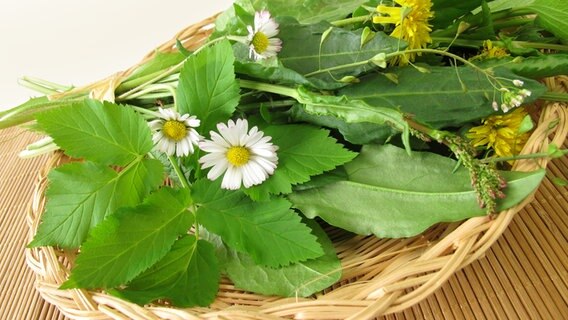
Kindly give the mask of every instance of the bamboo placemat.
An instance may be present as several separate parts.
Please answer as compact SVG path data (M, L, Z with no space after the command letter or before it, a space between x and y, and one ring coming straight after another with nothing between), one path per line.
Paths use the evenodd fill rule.
M568 189L551 183L552 176L568 179L568 156L553 161L549 168L549 174L537 192L535 200L518 214L500 240L486 253L486 257L456 273L444 286L423 302L401 313L390 315L385 319L563 319L568 317ZM17 159L17 153L26 145L39 138L32 133L13 128L0 131L0 285L0 319L67 319L53 306L45 302L34 288L35 278L33 272L25 265L25 248L27 235L26 212L33 193L34 184L39 171L48 160L48 156L27 160Z

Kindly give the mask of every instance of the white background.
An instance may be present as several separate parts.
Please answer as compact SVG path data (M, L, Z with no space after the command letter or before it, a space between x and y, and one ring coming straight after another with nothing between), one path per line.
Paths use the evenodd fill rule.
M99 80L134 65L147 53L160 44L170 39L181 29L226 9L232 4L231 0L75 0L0 0L0 109L6 109L26 101L29 97L40 95L18 85L17 80L23 76L32 76L62 84L80 86Z

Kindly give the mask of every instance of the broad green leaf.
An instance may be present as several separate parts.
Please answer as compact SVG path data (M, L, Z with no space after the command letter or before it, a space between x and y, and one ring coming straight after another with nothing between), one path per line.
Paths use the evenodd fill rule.
M284 44L281 51L278 55L279 59L283 66L299 73L304 76L317 87L327 89L335 89L346 85L338 80L346 76L357 76L376 67L372 64L368 63L310 76L310 73L333 67L367 61L380 53L389 53L405 48L406 44L397 39L388 36L382 32L377 32L373 38L361 47L361 38L362 30L352 31L340 28L331 27L330 23L322 22L311 25L300 25L296 21L288 19L280 19L280 32L278 36ZM322 35L331 28L325 39L320 45Z
M46 193L47 199L46 209L36 235L29 245L33 247L50 245L65 248L77 248L82 244L90 230L97 225L107 216L121 207L138 205L150 191L161 184L163 176L163 168L159 161L150 159L145 159L134 162L128 167L118 173L108 167L90 162L68 164L53 170L49 173L48 179L50 184Z
M299 209L309 218L319 216L329 223L355 233L365 235L373 234L379 237L393 238L414 236L435 223L457 221L471 217L485 215L486 211L478 206L475 193L470 184L469 174L466 169L462 168L452 173L456 165L455 161L435 154L423 152L413 152L411 158L402 149L389 145L383 146L365 146L359 157L345 166L349 179L320 187L292 193L289 197L295 207ZM507 197L498 203L498 209L503 210L520 202L537 188L545 173L544 169L532 172L501 172L509 184L504 191Z
M228 191L220 188L220 182L211 182L207 180L200 180L193 185L193 198L198 205L197 216L197 221L210 231L222 237L229 246L240 252L248 253L256 263L272 267L284 266L297 262L322 256L323 251L316 238L310 232L310 228L303 224L299 215L290 209L290 203L284 199L276 198L266 202L253 202L241 191Z
M187 191L164 188L148 196L142 205L132 208L125 208L108 217L91 231L89 238L82 246L74 267L68 280L62 284L61 289L80 288L110 288L124 284L128 282L161 259L169 252L172 245L179 236L186 233L193 223L193 215L186 210L191 203L191 199Z
M218 290L220 277L219 263L215 254L215 249L212 244L204 240L198 240L192 235L186 235L175 242L168 254L149 269L130 282L125 289L113 292L118 296L142 305L146 304L158 299L167 299L177 307L207 306L212 303Z
M305 111L310 114L320 116L332 116L350 124L359 124L372 123L378 125L386 125L399 131L402 133L402 140L406 148L409 149L410 130L408 124L404 118L404 114L397 110L389 109L388 107L372 106L361 100L355 99L351 99L343 95L335 96L326 96L314 94L303 88L298 88L298 101L303 104Z
M497 59L484 60L476 63L478 65L483 68L488 68L493 66L497 66L511 70L514 73L520 76L535 79L542 79L542 78L568 74L568 54L557 53L559 54L546 54L522 58L523 57L504 57ZM515 59L515 62L511 62Z
M189 113L201 120L201 125L197 130L201 133L206 133L213 129L218 122L225 122L233 113L239 101L239 86L235 78L233 63L235 58L229 41L225 40L218 44L204 49L196 55L191 56L185 63L180 73L179 84L177 91L177 106L181 114Z
M328 287L340 280L342 270L333 245L322 228L315 221L306 219L305 223L312 229L324 251L324 255L318 258L296 263L285 267L273 268L258 265L246 254L240 253L225 246L219 237L213 242L217 247L217 251L223 268L237 288L265 295L274 295L292 297L307 297ZM216 237L210 233L209 237Z
M491 1L489 4L490 7L492 12L496 12L500 11L507 10L514 8L519 8L524 7L533 3L536 0L494 0L496 1Z
M469 13L473 10L481 6L482 0L457 1L451 0L432 0L433 5L431 10L434 12L434 17L431 22L435 30L436 29L441 29L446 27L450 25L457 19Z
M120 106L107 102L103 103L95 100L85 100L84 102L75 104L71 106L48 111L37 116L39 127L53 138L55 143L63 149L67 155L76 158L82 158L99 163L124 166L141 156L149 152L153 146L150 129L146 121L131 108L124 106Z
M322 21L332 21L345 18L354 10L368 0L345 0L341 1L331 0L255 0L237 0L236 2L246 8L252 7L257 11L264 9L269 10L273 15L293 17L303 24L314 23Z
M568 40L568 1L562 0L535 0L528 8L538 13L535 23L545 28L560 39Z
M244 190L245 192L255 200L267 200L270 194L290 193L293 185L309 181L311 176L317 175L330 170L351 160L355 157L356 153L347 150L333 138L329 137L329 131L306 125L292 124L294 125L278 125L270 126L264 129L265 135L272 137L272 142L278 146L278 166L273 175L261 184Z
M429 67L430 73L422 73L412 68L397 68L392 71L399 77L399 84L393 83L381 75L370 75L362 79L359 84L354 84L339 91L339 95L344 95L350 100L362 100L373 108L390 108L402 111L414 117L417 121L425 123L435 128L440 128L452 126L459 126L465 123L489 116L494 113L491 104L493 99L500 102L500 94L484 75L468 67ZM526 104L534 101L547 90L538 82L516 75L510 71L498 67L494 71L496 77L523 80L525 88L531 91L532 95L525 100ZM359 114L362 112L354 112L354 116Z

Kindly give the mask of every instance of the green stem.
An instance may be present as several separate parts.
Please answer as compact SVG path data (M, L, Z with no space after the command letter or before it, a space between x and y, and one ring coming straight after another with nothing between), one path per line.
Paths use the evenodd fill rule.
M502 162L515 160L530 159L546 158L550 158L552 156L548 153L544 152L545 153L535 153L524 155L520 155L504 157L500 157L488 158L480 160L483 163L489 163ZM565 149L561 150L557 150L561 153L565 155L568 154L568 149Z
M258 109L261 105L265 105L271 108L277 108L288 107L293 105L298 102L295 100L280 100L278 101L268 101L252 103L239 105L238 108L243 111Z
M340 65L328 68L318 70L304 75L305 77L309 77L320 74L343 69L347 68L360 66L363 65L368 64L370 60L363 60L365 61L361 61L348 64Z
M181 169L177 160L175 157L168 155L168 159L172 165L173 168L181 183L184 188L189 189L191 185L190 184L187 180Z
M298 100L299 96L296 89L291 88L283 86L275 85L271 84L239 79L239 84L241 88L249 89L277 94L287 96Z
M568 45L556 44L544 43L521 41L512 41L512 45L518 47L540 49L545 49L561 51L568 51ZM464 47L471 47L478 48L483 46L484 40L455 39L450 37L432 37L433 42L450 43L457 46ZM503 47L505 47L505 43L502 41L491 41L496 45Z
M539 99L544 100L555 101L564 102L568 102L568 94L564 93L550 92L546 92L539 97Z
M156 118L160 117L160 115L158 112L144 108L136 106L132 106L133 109L142 114L146 114L152 116Z
M495 30L499 30L507 28L516 27L524 25L534 21L534 19L532 18L528 18L519 17L501 22L497 22L493 24L494 31Z
M45 95L49 95L55 93L59 92L58 91L50 88L46 88L46 87L28 80L26 79L19 79L18 84L22 86Z
M362 16L349 18L331 22L332 25L337 27L341 27L352 24L359 23L363 23L368 21L372 19L372 15L368 15L366 16Z
M62 85L52 82L38 78L26 76L25 76L20 79L21 82L27 83L31 83L39 85L50 90L60 92L67 91L73 88L72 86L68 86Z

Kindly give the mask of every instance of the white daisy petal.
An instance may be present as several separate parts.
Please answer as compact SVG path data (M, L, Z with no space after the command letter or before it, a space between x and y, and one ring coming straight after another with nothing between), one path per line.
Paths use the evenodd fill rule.
M239 119L235 122L230 119L227 124L217 124L220 134L211 131L211 140L204 140L199 143L200 149L208 153L200 158L199 161L204 169L211 168L207 176L209 179L214 180L218 178L224 173L221 188L234 190L239 189L242 184L246 188L259 184L266 180L274 171L277 165L278 159L276 153L277 147L270 143L271 137L265 136L263 132L254 127L248 132L248 121L243 119Z
M169 155L175 155L179 157L187 156L193 153L194 149L193 145L197 145L201 139L201 137L194 128L199 126L200 121L194 116L187 114L181 115L173 109L164 109L160 107L159 112L160 118L149 123L150 128L155 132L153 136L153 141L157 149Z
M254 26L247 26L248 34L247 39L247 43L250 49L249 56L255 60L260 60L275 56L281 49L282 40L275 38L279 32L279 25L271 17L269 12L265 10L255 13L254 22Z

